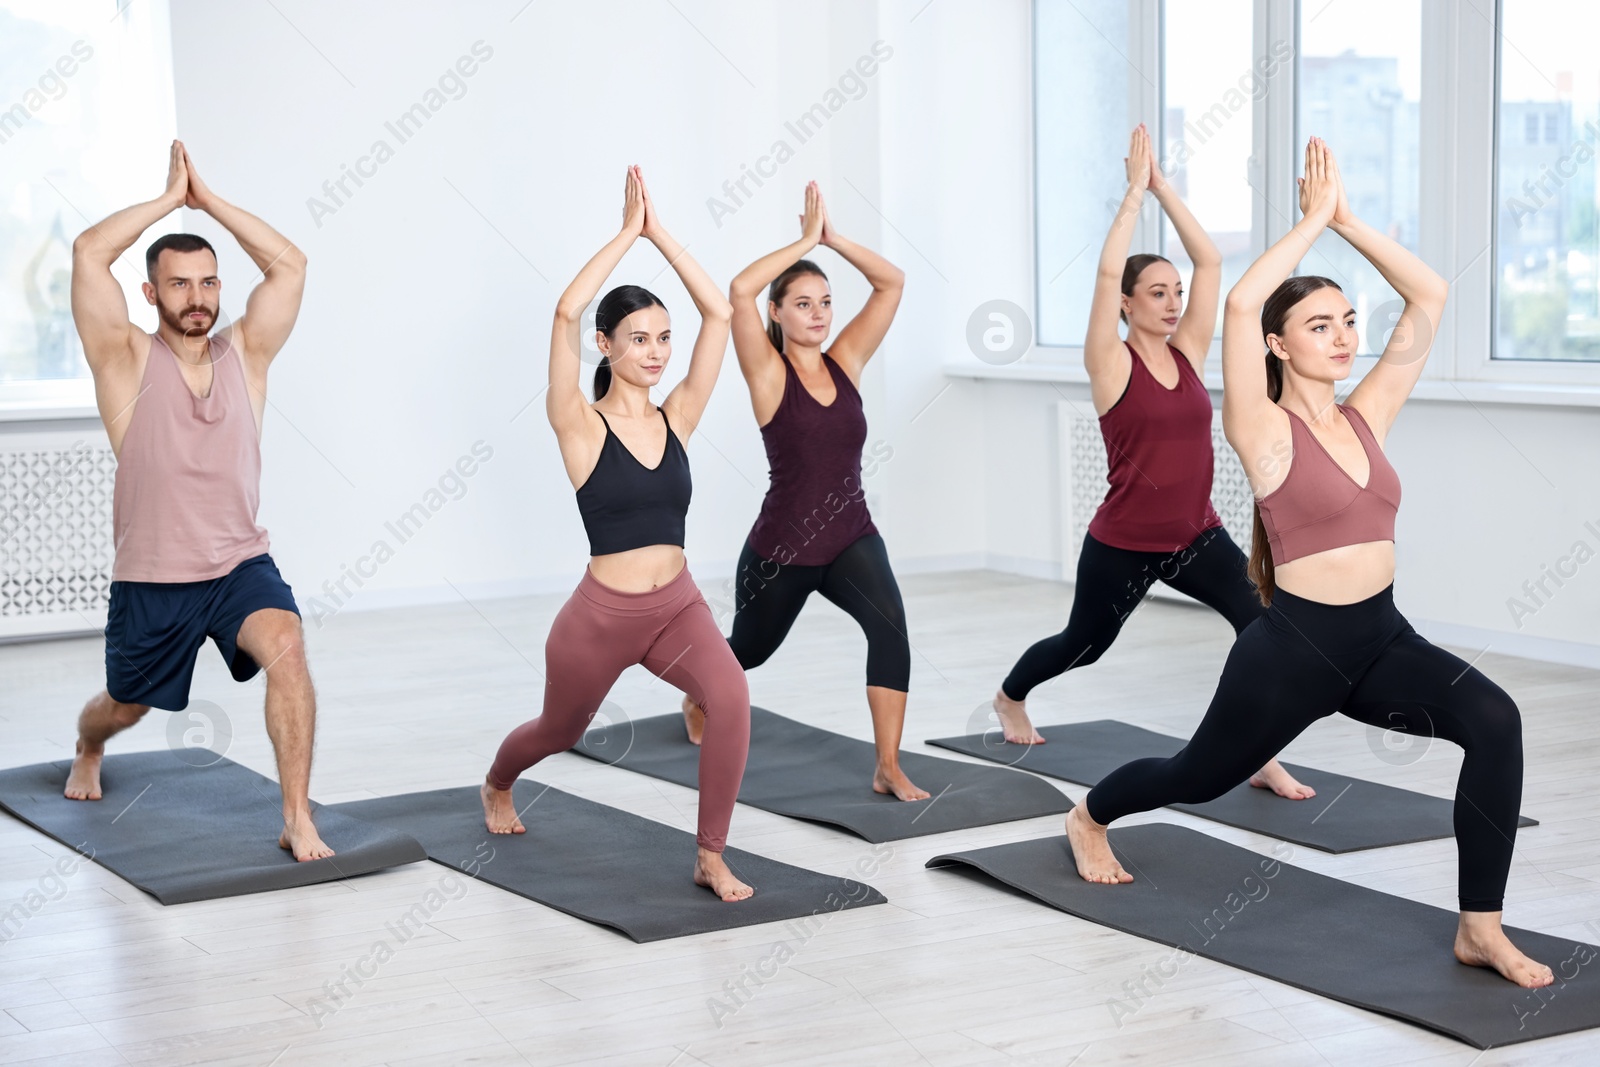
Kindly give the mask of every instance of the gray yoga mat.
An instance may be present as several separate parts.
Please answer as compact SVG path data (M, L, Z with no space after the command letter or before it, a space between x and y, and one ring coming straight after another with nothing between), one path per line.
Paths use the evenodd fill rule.
M1193 953L1339 1001L1398 1018L1486 1049L1600 1026L1600 947L1508 926L1506 933L1521 950L1555 970L1556 983L1537 991L1519 988L1490 970L1460 965L1451 953L1459 916L1455 913L1298 868L1183 827L1152 824L1110 830L1112 849L1136 881L1120 885L1091 884L1079 878L1064 835L937 856L926 862L929 868L967 865L1046 904L1083 919L1174 947L1139 973L1107 974L1108 1009L1119 1018L1137 1011L1151 996L1159 1006L1162 981L1174 979Z
M1330 853L1339 853L1453 837L1453 801L1285 762L1284 767L1318 794L1309 800L1293 801L1243 783L1216 800L1201 804L1174 804L1175 810ZM1109 719L1038 727L1046 745L1019 745L1003 741L999 732L933 739L928 744L1091 787L1112 770L1136 758L1168 758L1183 748L1188 741ZM1538 825L1535 820L1522 816L1519 826Z
M639 943L787 920L803 941L816 931L815 920L841 910L886 903L884 895L865 883L817 873L730 847L723 854L728 867L756 893L743 901L725 902L691 880L697 842L693 834L526 779L518 779L512 793L527 833L503 836L486 832L478 786L467 786L336 804L339 812L416 836L434 861L573 916L615 929Z
M877 843L1067 812L1073 804L1060 790L1030 775L901 751L900 765L911 780L931 794L928 800L908 802L873 792L870 785L877 761L873 744L823 730L752 706L749 756L738 801L770 812L835 826ZM620 722L588 731L573 752L691 788L697 788L699 747L687 741L680 713Z
M171 750L108 755L102 764L102 800L72 801L62 796L71 760L0 770L0 807L47 835L89 857L166 905L329 882L426 859L421 844L404 834L353 820L325 806L312 805L318 833L337 855L300 863L276 844L283 825L279 784L222 756L209 766L195 766Z

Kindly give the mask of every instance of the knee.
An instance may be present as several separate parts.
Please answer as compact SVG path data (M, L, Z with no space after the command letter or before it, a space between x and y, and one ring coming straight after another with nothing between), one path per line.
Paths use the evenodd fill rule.
M1505 691L1496 685L1487 682L1473 695L1471 707L1471 721L1468 733L1470 741L1489 750L1504 753L1520 752L1522 743L1521 716L1517 704Z
M271 680L309 678L309 667L305 650L303 633L299 621L276 623L260 640L261 651L265 658L256 657L262 668L267 672Z
M135 725L149 712L151 706L140 704L128 704L117 701L108 694L106 698L110 706L110 717L119 728L126 728Z
M748 683L743 670L718 680L713 684L703 687L703 700L698 701L709 716L740 716L748 720L750 701Z

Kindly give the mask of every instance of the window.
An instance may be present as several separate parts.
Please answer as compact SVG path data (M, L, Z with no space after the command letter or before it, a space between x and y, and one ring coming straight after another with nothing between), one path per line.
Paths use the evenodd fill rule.
M142 0L134 4L0 0L0 211L0 407L42 398L87 397L87 369L70 312L71 241L88 225L123 206L156 195L165 176L167 149L175 127L166 4ZM139 292L143 264L135 248L114 269L128 296L130 311L154 328L157 319Z
M1299 67L1294 172L1300 173L1305 141L1312 135L1321 136L1334 151L1351 208L1358 217L1414 252L1419 252L1421 41L1421 0L1341 0L1336 4L1301 5ZM1355 307L1362 355L1380 355L1403 304L1366 258L1335 233L1325 232L1300 264L1298 273L1324 275L1338 282ZM1528 125L1530 140L1537 134L1537 126Z
M1600 304L1597 300L1597 263L1600 259L1595 153L1600 144L1600 61L1591 46L1600 30L1600 6L1569 0L1503 0L1497 47L1497 100L1500 143L1497 148L1493 356L1494 360L1600 361ZM1523 145L1508 145L1506 133L1520 129L1530 132ZM1540 127L1544 135L1537 145L1531 132Z

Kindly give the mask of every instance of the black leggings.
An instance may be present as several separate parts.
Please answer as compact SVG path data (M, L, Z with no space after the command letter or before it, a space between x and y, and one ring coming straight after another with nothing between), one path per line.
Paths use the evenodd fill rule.
M1172 804L1209 802L1232 789L1319 718L1338 712L1374 727L1449 741L1465 750L1454 806L1460 908L1464 911L1501 911L1519 815L1523 769L1520 715L1513 699L1476 669L1420 637L1394 607L1391 587L1365 600L1350 605L1328 605L1277 591L1270 609L1237 639L1228 657L1213 700L1190 742L1175 757L1133 760L1112 772L1090 791L1084 803L1091 818L1103 824L1133 813Z
M1033 644L1019 659L1001 686L1011 700L1023 701L1036 686L1071 669L1096 662L1115 641L1125 620L1133 613L1157 579L1221 613L1239 634L1265 611L1246 573L1247 559L1221 526L1202 532L1189 546L1171 553L1133 551L1109 546L1086 534L1077 565L1073 604L1065 631Z
M849 544L832 563L824 565L781 564L759 557L746 542L738 563L735 596L736 612L729 643L741 666L748 670L765 662L783 641L811 592L817 592L852 616L867 637L866 684L906 692L909 686L910 650L903 604L881 536L872 532Z

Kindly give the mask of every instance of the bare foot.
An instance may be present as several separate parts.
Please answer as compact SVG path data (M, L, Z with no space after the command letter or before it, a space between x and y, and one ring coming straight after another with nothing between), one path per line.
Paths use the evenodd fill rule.
M1042 744L1046 741L1033 726L1025 710L1025 703L1009 699L1002 690L997 692L993 702L993 707L1001 724L1005 741L1018 744Z
M1500 923L1500 913L1463 912L1454 945L1454 955L1463 964L1494 969L1508 980L1524 988L1536 988L1551 985L1554 976L1550 968L1529 958L1514 946L1504 933Z
M698 853L693 875L693 879L696 884L710 889L726 902L734 902L748 898L753 895L754 890L733 875L720 854L701 848Z
M1120 865L1109 846L1105 827L1097 825L1085 813L1083 805L1079 804L1070 809L1066 817L1066 833L1080 876L1087 881L1105 884L1127 883L1135 880Z
M1249 783L1252 787L1270 789L1278 795L1293 800L1309 799L1317 794L1312 787L1302 784L1289 773L1277 760L1273 759L1249 779Z
M64 796L69 799L80 800L100 800L102 796L99 774L103 755L103 749L91 753L86 751L81 738L77 743L75 756L64 791Z
M705 712L686 695L682 702L682 708L685 720L685 726L690 744L701 745L705 723Z
M509 833L525 833L526 829L518 816L514 806L512 790L498 790L486 782L479 788L484 808L486 828L492 833L502 834Z
M914 801L928 798L931 794L912 783L898 766L886 769L880 764L875 772L872 787L875 792L883 794L893 793L900 801Z
M302 862L334 856L334 851L322 841L313 823L309 811L285 821L285 830L280 835L279 846L292 852L296 860Z

